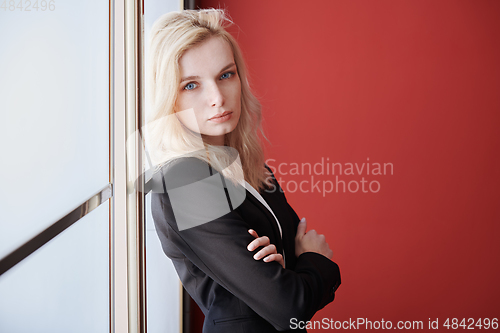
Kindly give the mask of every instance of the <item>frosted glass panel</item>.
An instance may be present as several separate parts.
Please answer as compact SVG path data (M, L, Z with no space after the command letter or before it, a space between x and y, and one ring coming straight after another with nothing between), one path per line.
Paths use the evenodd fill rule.
M0 332L17 333L33 332L70 333L90 333L109 332L109 257L108 234L109 226L109 203L105 202L0 277Z
M147 329L148 333L168 333L173 332L178 333L181 329L181 303L182 287L174 267L170 259L164 254L154 226L150 208L150 193L146 197L146 252L147 314ZM161 1L157 0L145 0L144 4L145 54L144 59L148 59L149 52L149 35L153 22L163 14L172 11L176 11L180 10L180 1L176 0ZM145 101L147 102L149 97L149 93L146 89L146 97ZM146 114L148 111L148 106L146 103ZM147 164L147 168L152 167Z
M175 0L144 0L144 40L145 38L144 47L144 59L149 59L149 43L150 33L153 23L161 16L166 13L174 11L179 11L183 8L180 7L181 1ZM145 101L146 114L149 109L149 103L150 97L148 88L146 89L144 103ZM147 68L147 61L144 66ZM146 69L146 74L149 71Z
M2 164L0 174L0 259L95 194L109 182L109 175L108 37L109 1L86 1L52 1L45 11L31 7L29 11L15 7L0 10L0 109L2 120L0 124L0 142L2 154Z
M171 260L164 254L158 237L155 228L150 209L148 209L146 216L146 255L147 271L146 275L147 279L147 325L148 333L153 333L180 332L180 317L181 313L180 302L182 294L182 288L181 284ZM147 207L150 207L151 198L151 194L147 194L146 199Z

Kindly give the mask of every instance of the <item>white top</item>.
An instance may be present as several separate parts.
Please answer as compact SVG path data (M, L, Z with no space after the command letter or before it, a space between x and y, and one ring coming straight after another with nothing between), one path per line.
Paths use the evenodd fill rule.
M245 180L245 188L255 197L269 210L275 219L279 229L281 240L282 238L282 231L281 226L277 218L271 208L257 190ZM283 250L283 255L284 263L286 263L285 260L284 248Z

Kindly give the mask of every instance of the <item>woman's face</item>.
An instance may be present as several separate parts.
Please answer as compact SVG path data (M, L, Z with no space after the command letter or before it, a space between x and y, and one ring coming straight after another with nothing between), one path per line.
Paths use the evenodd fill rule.
M201 43L187 50L179 60L181 80L175 110L179 119L187 128L202 135L203 140L214 145L224 145L224 135L234 130L238 123L241 111L241 84L230 45L223 38L211 37Z

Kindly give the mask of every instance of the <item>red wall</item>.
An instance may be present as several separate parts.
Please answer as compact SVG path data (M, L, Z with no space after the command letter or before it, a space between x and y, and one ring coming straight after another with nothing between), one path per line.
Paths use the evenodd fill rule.
M361 175L339 175L339 180L348 181L376 181L381 185L378 192L336 192L326 193L294 191L293 182L306 181L311 190L311 174L289 175L290 166L283 166L277 177L281 177L287 198L299 215L307 217L309 227L325 234L341 269L343 281L335 301L316 314L315 319L330 318L337 320L364 318L374 321L422 320L427 329L428 319L439 319L440 328L446 318L500 318L500 240L500 135L500 1L472 0L338 1L218 0L201 2L201 7L225 7L239 28L233 29L245 54L254 88L263 105L264 127L271 142L267 147L268 164L276 168L281 163L316 163L320 162L355 163L392 163L394 174L378 175L367 174L365 165ZM314 180L326 185L336 181L335 175L315 175Z

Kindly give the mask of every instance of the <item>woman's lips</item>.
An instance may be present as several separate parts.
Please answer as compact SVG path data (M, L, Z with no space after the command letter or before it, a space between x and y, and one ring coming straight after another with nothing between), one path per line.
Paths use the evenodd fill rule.
M219 116L215 116L209 119L209 120L213 122L220 123L224 122L232 118L232 112L230 111L226 111Z

